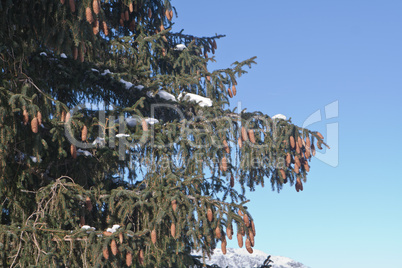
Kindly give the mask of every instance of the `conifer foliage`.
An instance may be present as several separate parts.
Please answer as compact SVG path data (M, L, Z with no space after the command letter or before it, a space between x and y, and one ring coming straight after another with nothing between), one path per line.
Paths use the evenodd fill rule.
M206 257L221 242L222 250L226 252L226 237L230 240L235 233L251 253L258 226L247 209L245 191L268 182L279 191L285 183L295 186L297 191L303 190L311 157L325 144L320 133L301 128L284 119L273 119L259 112L232 111L228 109L229 100L236 95L238 78L254 63L254 58L235 63L228 69L208 70L221 35L198 37L173 31L172 26L177 12L168 0L67 0L17 1L0 0L0 263L7 267L147 267L185 267L200 265L200 260L191 255L192 250L201 250Z

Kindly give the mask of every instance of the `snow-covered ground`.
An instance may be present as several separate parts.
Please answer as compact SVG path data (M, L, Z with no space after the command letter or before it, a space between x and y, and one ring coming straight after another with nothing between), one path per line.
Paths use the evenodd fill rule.
M245 248L239 249L227 248L227 254L223 256L221 249L215 249L213 254L210 260L206 259L206 263L210 265L215 264L223 268L227 267L232 268L250 268L257 267L261 266L268 256L269 254L263 252L259 250L253 249L253 253L249 254ZM298 262L287 257L277 256L271 256L272 263L271 264L273 268L308 268L308 267L299 262ZM194 255L202 255L199 253L194 253Z

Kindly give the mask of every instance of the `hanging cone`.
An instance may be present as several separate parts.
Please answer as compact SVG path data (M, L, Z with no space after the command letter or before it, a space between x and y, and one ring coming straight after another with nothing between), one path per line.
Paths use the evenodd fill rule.
M234 96L236 96L237 92L235 85L232 85L232 92ZM214 39L215 45L216 43Z
M226 247L227 245L226 239L223 237L221 243L221 249L223 254L226 255L227 251Z
M305 169L308 173L310 170L309 166L307 162L308 161L304 162L303 166L304 166Z
M42 125L42 115L40 111L38 111L37 114L38 124L41 125Z
M107 24L104 20L102 23L102 28L105 35L108 36L109 33Z
M110 246L111 248L112 253L115 257L117 255L118 251L117 245L115 240L113 239L111 242Z
M142 265L144 262L144 252L142 248L139 252L139 263Z
M221 236L221 231L219 226L217 226L215 230L215 235L217 239L219 239L223 236Z
M99 21L96 19L92 28L94 36L95 34L96 36L99 32Z
M256 231L254 222L252 219L251 224L252 231L254 236L256 236Z
M243 128L242 126L241 131L241 136L243 141L247 141L248 137L247 132L244 126Z
M92 211L93 207L90 197L86 197L85 206L88 211Z
M251 254L253 253L253 250L251 246L251 242L250 242L249 238L247 238L245 243L247 251Z
M142 119L142 122L141 123L143 131L148 131L148 126L145 120L146 119Z
M250 227L250 221L248 216L246 212L243 217L243 219L245 223L246 226L249 227Z
M73 159L76 159L77 157L77 152L76 147L75 145L71 145L70 148L70 152Z
M176 227L174 223L172 223L171 225L170 232L171 230L171 235L174 239L175 237L176 231Z
M213 218L213 213L211 209L209 208L208 207L207 213L207 217L209 222L212 222Z
M86 126L84 125L82 129L81 135L81 139L82 141L86 141L87 139L88 130Z
M298 179L297 177L295 187L297 192L299 192L299 190L302 190L302 183L299 177Z
M72 13L74 13L76 9L75 4L75 0L69 0L70 9Z
M98 15L100 12L100 5L99 0L93 0L92 4L93 8L95 14Z
M248 130L248 134L250 141L254 144L256 142L254 132L254 130L250 130L252 129Z
M307 136L306 139L305 143L307 148L310 148L311 144L311 142L309 136Z
M124 239L123 234L121 231L119 234L119 241L121 245L123 242L123 237Z
M173 17L173 10L170 10L169 13L170 18L172 19Z
M234 185L234 177L232 173L230 180L230 185L233 189Z
M23 121L24 125L27 125L29 121L29 115L24 105L23 110Z
M103 234L104 236L108 237L114 234L112 232L104 231Z
M299 154L301 153L301 151L298 143L296 143L296 153Z
M324 139L324 136L319 132L316 133L319 138Z
M286 176L286 172L282 169L279 170L279 171L282 178L285 183L286 178L287 180Z
M300 174L299 173L300 166L296 164L294 166L294 171L296 174Z
M65 0L60 0L60 2L63 6L65 2Z
M136 23L135 25L135 20L134 19L130 22L129 29L129 30L133 32L135 29ZM122 21L121 22L123 25L120 26L124 26L124 24Z
M207 75L206 78L209 82L211 81L211 77Z
M132 254L129 252L127 252L126 255L126 265L130 267L132 264Z
M130 14L131 13L134 11L133 2L130 2L129 7Z
M149 7L148 9L148 17L151 18L152 16L152 11Z
M107 261L109 258L109 252L107 247L103 249L102 254L103 252L103 256Z
M94 20L93 18L92 11L90 7L86 7L85 13L87 22L91 24L92 24Z
M223 140L223 142L224 148L227 154L231 153L230 152L230 149L226 140Z
M129 21L129 12L127 9L124 13L124 15L125 21Z
M153 244L156 244L157 240L157 236L156 231L154 228L151 232L151 240Z
M320 151L321 150L323 149L321 145L322 143L317 140L317 147Z
M303 146L303 142L300 136L299 135L297 141L299 148L302 148Z
M251 244L252 247L254 247L254 245L255 241L253 232L250 228L249 231L249 237Z
M34 117L31 122L31 129L33 133L38 133L38 121L37 117Z
M238 211L238 215L242 217L243 215L244 217L244 213L239 209Z
M293 150L295 147L295 140L293 136L289 136L291 137L289 138L291 147Z
M308 146L306 149L305 155L307 159L310 159L311 157L310 149Z
M233 98L233 93L231 89L232 88L228 88L228 94L230 98Z
M317 155L316 154L316 152L314 144L312 144L311 147L311 151L313 156Z
M298 156L296 156L294 157L295 163L295 164L299 166L300 168L301 164L301 163Z
M232 238L233 232L233 228L231 224L226 228L226 230L227 236L230 241Z
M176 200L172 200L171 203L172 208L174 212L176 211L177 207L177 201Z
M286 166L289 167L290 163L291 165L292 159L290 153L287 153L286 158Z
M226 172L228 167L227 164L227 160L225 156L224 156L221 161L220 169L222 172Z
M73 51L73 59L76 60L78 59L78 47L74 46Z
M241 233L237 233L237 237L238 245L241 249L243 246L243 235Z
M240 137L239 136L238 141L239 148L242 148L242 138Z

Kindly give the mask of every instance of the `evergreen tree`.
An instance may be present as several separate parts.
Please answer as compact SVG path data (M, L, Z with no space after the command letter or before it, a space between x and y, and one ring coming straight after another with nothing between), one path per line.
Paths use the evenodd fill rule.
M254 58L234 63L231 68L216 70L207 69L222 35L199 37L172 31L175 9L168 0L67 0L17 1L0 0L0 225L0 265L10 267L46 266L59 267L178 267L201 266L200 260L190 254L192 250L201 250L206 257L220 244L225 253L226 240L236 236L241 247L245 244L250 253L254 244L255 227L252 215L247 211L245 189L254 189L268 180L274 189L280 190L284 184L295 185L297 191L302 190L312 155L325 144L320 133L301 128L282 118L271 118L263 113L229 110L229 101L236 93L237 80L254 62Z

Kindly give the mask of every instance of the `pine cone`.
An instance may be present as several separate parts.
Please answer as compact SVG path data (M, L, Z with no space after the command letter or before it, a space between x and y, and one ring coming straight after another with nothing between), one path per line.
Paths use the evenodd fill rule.
M301 164L301 163L298 156L295 156L294 160L295 158L295 164L297 164L300 168Z
M119 241L121 245L123 242L124 236L123 238L123 234L121 231L119 234Z
M104 20L102 23L102 25L103 31L106 36L108 36L109 33L107 24Z
M219 239L223 236L221 236L221 231L219 226L217 226L215 230L215 235L217 239Z
M324 139L324 136L319 132L316 133L319 138Z
M237 93L237 91L235 85L232 85L232 92L235 97ZM213 41L216 46L216 41L215 40Z
M299 167L296 163L294 166L294 172L297 174L299 174L300 165Z
M243 219L245 223L246 226L249 227L250 227L250 221L248 216L246 212L243 217Z
M311 147L311 151L313 156L317 155L316 154L316 152L314 144L312 144Z
M254 144L256 142L254 132L254 130L250 130L252 129L248 130L248 134L250 141Z
M152 18L152 11L149 7L148 9L148 17L151 18Z
M299 154L301 153L301 151L298 143L296 143L296 153Z
M71 145L70 148L70 152L73 159L76 159L77 157L77 152L76 147L75 145Z
M238 141L239 148L242 148L242 138L240 137L239 136Z
M97 16L100 12L100 5L99 0L93 0L93 4L92 2L94 12Z
M80 216L80 227L84 226L85 224L85 217L84 216Z
M224 148L227 154L231 153L230 152L230 149L226 140L223 140L223 142Z
M96 35L99 33L99 21L96 19L93 26L92 25L93 34Z
M250 242L252 247L254 247L254 245L255 241L253 232L250 228L249 231L249 236Z
M296 148L295 147L295 140L293 136L290 136L289 140L290 138L290 144L292 149Z
M247 131L246 130L244 126L243 128L242 126L241 131L242 140L245 141L248 139Z
M176 200L172 200L171 203L173 211L175 212L177 208L177 201Z
M154 228L151 232L151 240L153 244L156 244L157 240L157 236L156 231Z
M288 166L291 164L292 160L290 153L287 153L286 158L286 166L290 167Z
M135 20L134 19L130 22L129 29L129 30L133 32L135 29ZM123 25L120 26L124 26L124 22Z
M107 261L109 258L109 252L107 247L103 249L102 254L103 252L103 256Z
M85 206L88 211L92 211L93 207L90 197L86 197Z
M230 180L230 185L233 189L234 185L234 177L232 173Z
M130 2L129 7L130 14L131 13L134 11L133 2Z
M171 10L166 10L165 13L166 18L170 21L171 21L172 17L170 11Z
M211 81L211 77L210 76L206 76L207 81L211 82L209 81Z
M129 21L129 12L127 9L124 14L125 21Z
M227 243L225 238L223 237L222 241L221 242L221 249L223 254L226 255L227 251L226 249Z
M297 192L299 192L299 190L302 190L302 183L299 177L298 179L297 177L295 187Z
M286 179L286 174L284 170L282 169L279 170L279 171L283 180L285 181Z
M76 60L78 59L78 47L74 46L73 51L73 59Z
M238 246L241 248L243 247L243 235L241 233L237 233Z
M297 143L300 149L301 148L303 147L303 142L300 136L298 136Z
M170 229L172 237L175 238L176 231L176 227L174 223L171 224L171 229Z
M38 133L38 121L37 117L34 117L31 122L31 129L33 133Z
M253 253L253 249L252 249L250 240L247 238L246 241L246 247L247 251L251 254Z
M40 111L38 111L37 114L38 124L41 125L42 125L42 115Z
M65 122L66 116L65 111L63 111L61 112L61 116L60 120L61 122Z
M306 141L305 144L306 142L306 147L309 148L310 148L311 144L311 142L309 136L306 137Z
M29 115L24 105L23 110L23 121L24 125L27 125L29 121Z
M60 2L63 6L65 2L65 0L60 0Z
M321 150L323 149L321 145L322 143L318 141L317 142L317 147L320 151Z
M254 236L256 236L256 231L254 222L252 219L251 224L252 231Z
M129 252L127 252L126 255L126 264L129 268L132 264L132 254Z
M233 93L231 89L232 88L228 88L228 94L230 98L233 98Z
M139 252L139 263L142 265L144 261L144 252L142 248Z
M213 213L211 209L209 208L208 207L207 213L207 217L209 222L212 222L213 218Z
M309 166L307 162L308 161L304 162L304 167L307 172L311 171L310 170Z
M93 18L92 11L90 7L86 7L85 16L86 14L86 19L88 23L92 24L94 20Z
M74 13L76 9L75 6L75 0L69 0L70 9L72 13Z
M227 226L226 230L227 236L229 239L230 241L232 238L233 232L233 228L231 224L228 226Z
M81 136L82 141L86 141L87 139L88 130L86 126L84 125L82 129Z
M148 127L146 122L145 119L142 119L142 123L141 123L143 131L148 131Z
M221 161L221 165L220 169L222 172L226 172L228 167L227 164L227 160L225 156L224 156Z
M115 240L114 239L112 240L110 245L111 249L113 255L116 256L118 252L117 244Z

